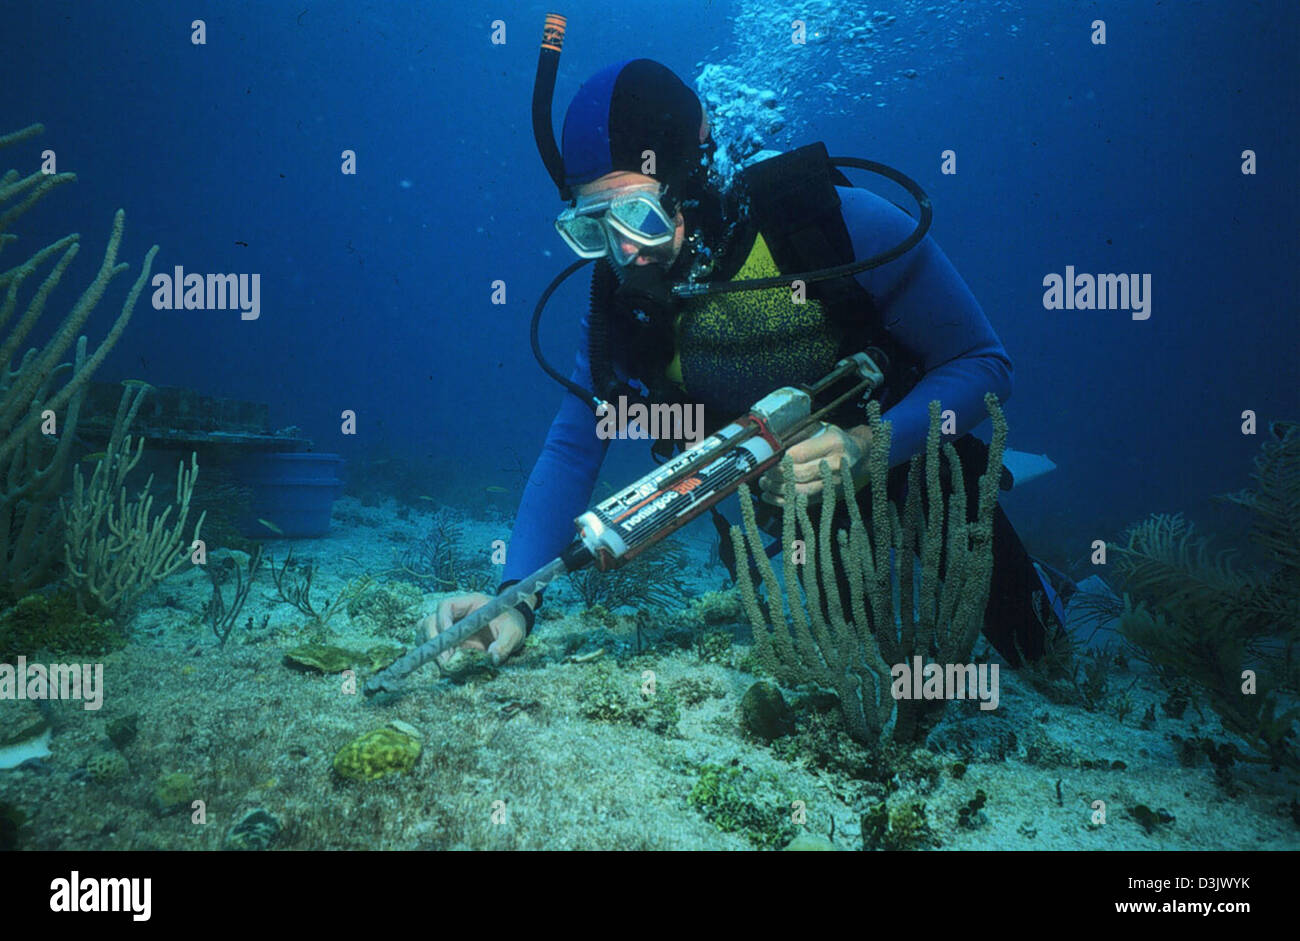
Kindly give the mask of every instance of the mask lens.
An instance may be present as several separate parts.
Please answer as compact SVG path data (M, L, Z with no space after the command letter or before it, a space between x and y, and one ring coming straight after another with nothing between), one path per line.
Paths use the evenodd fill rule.
M600 257L607 254L618 264L627 265L640 253L672 242L676 224L669 219L659 201L660 187L615 196L612 200L594 199L584 205L580 203L562 212L555 222L557 230L567 243L580 257L589 258Z
M570 215L570 211L566 211L555 223L557 231L571 248L581 257L599 257L606 252L606 239L605 228L599 216L588 216Z
M653 244L671 237L673 226L665 216L657 201L643 195L611 205L609 215L611 222L628 234L647 244Z

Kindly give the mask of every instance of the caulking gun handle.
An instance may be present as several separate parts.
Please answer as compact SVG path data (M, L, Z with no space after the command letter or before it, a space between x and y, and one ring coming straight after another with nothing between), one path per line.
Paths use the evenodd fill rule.
M574 540L564 551L560 557L567 573L571 573L584 568L591 564L596 559L590 548L580 538Z

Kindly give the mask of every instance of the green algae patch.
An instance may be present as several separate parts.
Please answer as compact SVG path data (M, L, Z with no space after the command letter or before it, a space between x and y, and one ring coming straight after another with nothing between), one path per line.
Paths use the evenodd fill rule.
M28 594L0 619L0 662L14 663L19 655L31 657L40 652L46 653L53 659L73 659L77 657L103 655L125 647L126 639L113 620L84 613L78 609L74 595L67 590L51 594Z
M343 747L335 756L333 766L336 773L343 778L360 781L374 781L391 774L408 772L413 769L421 753L421 742L417 732L403 722L401 728L387 727L373 730L355 739Z
M401 646L387 645L380 644L369 648L365 653L370 669L377 672L386 668L406 653L406 648Z
M337 646L318 643L309 643L287 650L284 655L284 665L305 672L316 672L324 674L337 674L349 669L355 664L376 672L387 667L406 652L405 647L386 644L372 646L363 652Z
M191 775L184 773L170 773L159 778L155 785L152 797L153 809L159 815L165 815L185 809L197 795L199 789L196 781Z
M298 646L285 652L284 661L287 666L302 670L315 671L324 674L340 673L350 668L359 657L355 652L341 647L315 643Z
M711 764L699 765L699 778L687 797L687 804L698 811L721 832L734 832L742 834L757 848L770 849L787 845L797 834L797 828L793 825L787 808L791 805L790 795L779 792L775 775L761 776L751 771Z

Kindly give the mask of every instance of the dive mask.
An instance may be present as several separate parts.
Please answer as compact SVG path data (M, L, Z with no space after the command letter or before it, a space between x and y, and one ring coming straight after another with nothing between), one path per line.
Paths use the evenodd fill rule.
M662 188L657 185L619 190L612 194L603 193L584 199L580 198L556 218L555 226L560 235L580 258L608 257L621 266L627 266L642 250L653 249L672 243L676 225L661 202Z

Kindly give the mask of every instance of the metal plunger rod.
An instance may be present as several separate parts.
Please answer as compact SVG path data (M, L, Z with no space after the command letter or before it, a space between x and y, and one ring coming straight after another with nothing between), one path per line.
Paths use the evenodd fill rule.
M363 692L368 696L381 692L399 692L404 678L444 652L457 646L481 630L503 612L512 608L525 598L544 588L557 577L570 570L563 558L556 558L545 566L504 591L486 604L436 636L398 659L387 668L371 677L364 685Z

